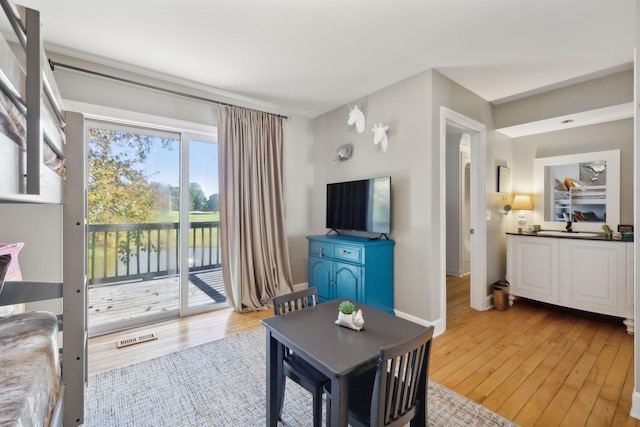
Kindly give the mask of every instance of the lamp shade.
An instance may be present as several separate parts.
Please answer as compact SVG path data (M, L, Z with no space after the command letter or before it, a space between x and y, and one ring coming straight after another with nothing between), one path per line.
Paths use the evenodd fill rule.
M511 206L513 210L532 210L533 208L531 200L529 195L516 195Z

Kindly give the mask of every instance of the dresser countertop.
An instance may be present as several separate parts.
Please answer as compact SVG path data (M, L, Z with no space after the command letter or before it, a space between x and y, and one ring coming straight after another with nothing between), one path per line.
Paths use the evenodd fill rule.
M629 239L622 239L618 240L606 237L605 233L594 233L588 232L591 234L597 234L597 236L581 236L579 232L574 233L564 232L561 236L555 235L549 235L541 234L534 232L520 232L522 233L514 232L507 232L508 235L525 236L544 238L574 239L583 240L601 241L622 242L633 242L633 238ZM552 231L550 230L541 230L544 231Z

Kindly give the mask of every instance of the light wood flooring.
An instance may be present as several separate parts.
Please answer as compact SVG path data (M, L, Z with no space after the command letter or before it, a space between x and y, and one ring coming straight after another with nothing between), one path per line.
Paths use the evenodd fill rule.
M446 276L447 300L447 310L446 312L447 322L470 310L470 275L466 275L461 277L450 276Z
M147 360L187 348L260 327L260 319L273 315L273 310L242 314L228 308L207 313L178 319L171 320L95 337L89 339L88 350L88 375ZM156 340L117 349L115 344L118 340L135 337L146 333L155 333L159 338Z
M640 422L629 416L634 379L633 350L633 336L627 334L621 320L551 307L521 300L505 311L467 311L448 322L447 331L434 340L430 371L430 378L523 426L640 426ZM260 318L271 316L271 311L242 315L225 308L215 312L167 322L121 333L92 338L89 342L89 374L144 360L258 327ZM158 340L116 350L115 342L123 337L135 335L140 331L154 331L160 336Z

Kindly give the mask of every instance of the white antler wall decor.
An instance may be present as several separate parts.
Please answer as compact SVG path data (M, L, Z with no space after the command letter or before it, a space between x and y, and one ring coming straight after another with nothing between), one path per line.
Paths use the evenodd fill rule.
M357 132L361 134L364 130L365 124L365 117L363 112L358 109L358 106L354 106L352 109L349 105L350 110L348 119L347 124L351 126L355 124Z
M388 143L388 139L386 133L388 129L388 125L384 127L381 123L374 126L372 130L374 133L374 144L380 144L383 152L387 152Z

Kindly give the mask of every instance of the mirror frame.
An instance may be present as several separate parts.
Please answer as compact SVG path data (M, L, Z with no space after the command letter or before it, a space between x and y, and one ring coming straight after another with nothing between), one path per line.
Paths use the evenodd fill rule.
M572 222L573 231L603 232L602 225L607 224L614 232L620 222L620 150L610 150L606 151L540 158L534 159L534 192L533 196L534 210L534 224L540 224L542 230L564 230L566 222L544 221L544 195L545 167L603 160L607 162L606 203L606 222L591 223L587 222Z

